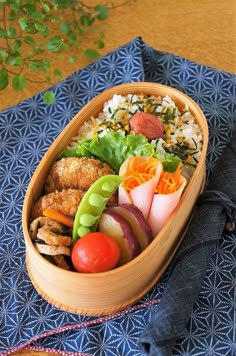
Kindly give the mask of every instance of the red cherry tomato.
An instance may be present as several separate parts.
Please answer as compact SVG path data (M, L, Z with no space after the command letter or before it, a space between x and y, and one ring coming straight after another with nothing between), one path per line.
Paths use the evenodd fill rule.
M78 239L72 249L71 259L75 269L79 272L88 273L93 273L104 272L110 270L115 267L119 259L120 254L120 250L118 245L116 241L106 234L101 232L93 232L89 233Z

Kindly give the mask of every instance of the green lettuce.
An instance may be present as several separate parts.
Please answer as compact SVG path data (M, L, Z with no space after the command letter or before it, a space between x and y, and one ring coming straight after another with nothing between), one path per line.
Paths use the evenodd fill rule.
M152 156L159 158L156 149L156 145L153 143L149 143L147 139L142 135L137 135L131 134L126 136L123 131L111 131L103 136L98 136L92 139L82 139L75 148L65 148L58 158L69 157L94 157L107 164L118 174L120 167L128 156L135 156L139 155ZM179 158L170 154L166 154L162 160L165 170L174 172L180 161Z
M165 153L162 159L160 156L159 158L161 161L162 162L164 171L173 172L175 172L178 166L181 161L181 159L180 158L169 153Z

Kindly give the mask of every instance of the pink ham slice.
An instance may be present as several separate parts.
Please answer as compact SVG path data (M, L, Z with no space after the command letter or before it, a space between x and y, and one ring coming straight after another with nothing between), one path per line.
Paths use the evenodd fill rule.
M159 180L159 177L155 176L146 182L136 187L130 191L130 195L134 205L141 211L145 219L147 219L152 203L155 190Z
M119 196L118 200L119 204L134 204L142 213L145 219L147 219L150 211L156 187L160 178L163 168L162 164L159 162L157 165L155 176L154 176L149 180L142 184L134 188L128 193L121 184L119 188ZM125 175L126 171L128 165L126 160L122 166L121 165L120 171L120 175Z
M182 175L181 178L182 182L180 187L176 192L169 194L155 194L153 198L152 205L149 214L148 218L148 222L152 230L153 236L156 236L160 231L169 218L172 212L174 211L178 204L183 191L185 186L186 186L187 181Z
M124 188L121 184L119 187L118 199L118 203L121 204L133 204L133 202L130 195Z

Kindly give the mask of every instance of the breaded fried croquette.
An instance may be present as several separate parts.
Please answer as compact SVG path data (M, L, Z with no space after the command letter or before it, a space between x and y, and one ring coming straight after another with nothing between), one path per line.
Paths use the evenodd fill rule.
M56 192L50 193L41 197L34 205L32 209L31 216L32 220L43 215L43 210L50 207L50 208L63 214L66 216L73 217L75 216L77 209L85 193L84 191L77 189L65 189L60 192Z
M49 193L53 192L57 190L60 191L67 188L80 189L86 191L96 180L102 176L109 174L114 174L114 171L105 163L93 158L81 157L82 158L74 157L67 157L55 162L50 171L45 183L45 193Z

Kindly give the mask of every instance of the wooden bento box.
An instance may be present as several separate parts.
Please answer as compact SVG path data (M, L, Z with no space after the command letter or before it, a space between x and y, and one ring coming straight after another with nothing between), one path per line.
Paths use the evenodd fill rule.
M185 230L190 218L195 203L204 185L205 179L205 163L208 141L208 127L204 114L195 102L190 98L176 89L155 83L139 82L125 84L110 88L97 96L79 111L54 142L44 156L33 175L27 190L24 202L22 219L23 223L23 230L26 248L26 257L27 269L31 280L38 293L51 304L65 311L87 315L105 315L122 310L138 301L149 291L160 278L170 262L181 242ZM167 222L159 233L145 250L132 260L122 266L106 272L90 274L64 270L50 263L38 253L29 235L29 223L32 206L42 194L43 185L50 168L60 153L77 133L80 126L92 116L96 116L102 109L104 102L108 101L114 94L126 95L131 93L142 94L151 94L157 96L168 96L175 101L176 105L181 109L187 104L191 112L201 128L203 135L203 145L200 160L189 184L183 194L177 207Z

